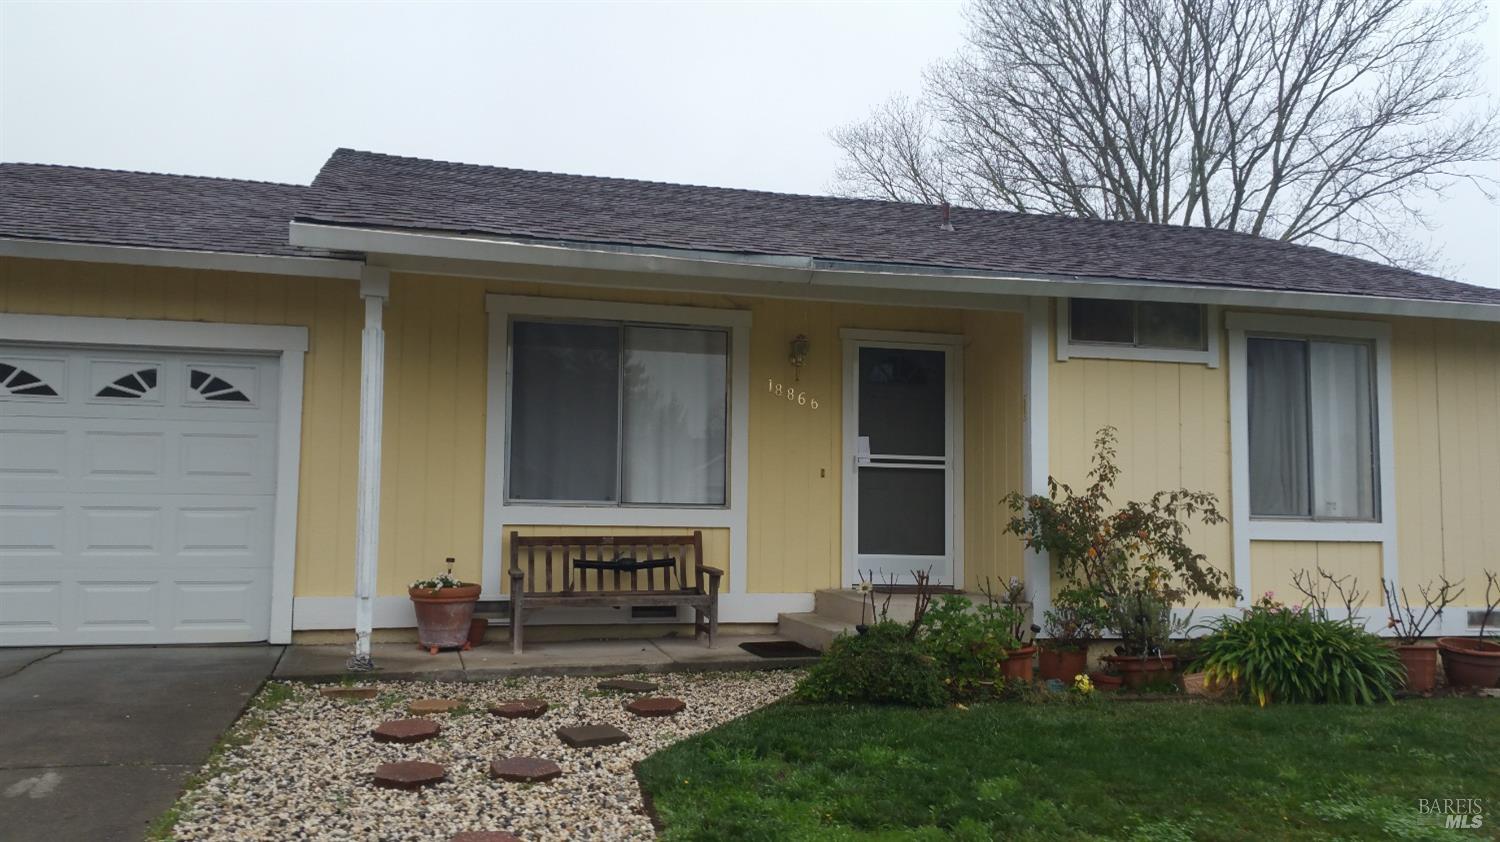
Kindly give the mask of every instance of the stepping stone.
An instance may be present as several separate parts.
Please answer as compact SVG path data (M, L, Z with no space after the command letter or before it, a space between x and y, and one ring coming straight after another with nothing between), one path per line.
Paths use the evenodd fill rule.
M421 761L403 761L392 763L381 764L374 773L373 782L378 787L407 790L415 790L427 785L438 783L446 779L446 770L439 764Z
M378 688L370 687L323 687L319 692L323 697L341 700L367 700L375 698L378 694Z
M561 776L563 770L554 762L543 758L525 757L512 757L510 758L497 758L490 763L490 775L501 780L530 783L538 783L554 779Z
M538 699L528 698L527 699L513 700L497 703L489 707L489 712L496 716L509 719L520 718L539 718L548 710L548 704L544 701Z
M629 703L624 707L629 712L641 717L663 717L673 715L685 709L686 703L679 699L667 697L642 697Z
M377 742L415 743L437 736L441 730L438 724L430 720L417 718L386 721L371 730L371 735Z
M464 700L433 698L416 700L410 703L407 708L409 713L415 716L420 716L441 713L448 713L464 705Z
M612 679L598 682L597 689L607 691L619 691L637 693L645 693L654 691L658 689L658 685L654 683L640 680L628 679Z
M451 837L449 842L523 842L519 838L507 832L499 831L465 831Z
M585 748L611 745L629 741L629 735L613 726L600 724L567 727L558 729L557 734L562 741L573 748Z

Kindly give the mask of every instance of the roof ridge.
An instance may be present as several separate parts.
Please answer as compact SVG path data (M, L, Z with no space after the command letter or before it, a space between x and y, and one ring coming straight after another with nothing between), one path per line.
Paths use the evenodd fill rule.
M11 167L23 167L30 168L149 176L182 179L249 184L306 189L310 185L254 179L174 173L146 170L140 170L61 164L56 164L20 161L0 161L0 168Z

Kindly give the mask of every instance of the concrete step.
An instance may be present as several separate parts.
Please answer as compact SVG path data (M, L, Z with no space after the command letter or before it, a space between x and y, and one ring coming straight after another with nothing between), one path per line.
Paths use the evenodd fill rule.
M851 624L864 622L872 624L877 621L881 607L887 607L887 619L897 622L910 622L915 614L916 596L912 594L891 594L888 606L886 602L887 594L874 593L875 610L871 612L866 599L862 618L861 607L862 603L861 594L851 589L823 589L815 593L815 613Z
M853 624L840 622L812 612L802 613L783 613L778 616L779 621L778 634L814 649L821 651L826 650L833 640L841 634L855 634Z

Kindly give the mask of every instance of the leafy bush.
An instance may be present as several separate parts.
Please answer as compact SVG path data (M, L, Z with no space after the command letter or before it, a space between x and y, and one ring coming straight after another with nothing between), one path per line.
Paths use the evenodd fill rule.
M1002 674L1001 666L1007 651L1020 646L1014 630L1021 621L1019 611L1012 606L992 600L975 605L963 596L949 595L935 602L921 618L920 647L933 658L953 696L959 699L973 698L984 687L992 687Z
M827 703L877 703L906 705L918 707L939 707L948 704L949 694L937 663L910 635L907 625L887 621L871 625L865 635L839 637L798 686L796 696L803 701Z
M1396 654L1378 637L1349 622L1325 619L1310 611L1288 608L1270 601L1269 596L1240 617L1227 616L1210 624L1214 631L1201 640L1199 665L1214 684L1238 683L1241 694L1263 706L1273 701L1287 703L1343 703L1364 704L1393 700L1393 690L1401 684L1404 674Z

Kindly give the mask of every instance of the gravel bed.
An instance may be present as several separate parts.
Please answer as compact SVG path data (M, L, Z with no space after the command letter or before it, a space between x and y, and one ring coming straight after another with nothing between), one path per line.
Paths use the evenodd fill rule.
M655 751L785 697L801 675L798 671L777 670L718 674L686 673L636 676L660 685L652 694L685 700L687 709L671 717L643 718L623 710L636 694L598 691L599 677L526 677L475 683L379 682L380 696L368 701L330 700L319 695L317 685L289 684L291 697L274 708L249 714L263 720L248 742L225 753L217 773L188 796L173 835L181 840L445 840L461 830L506 830L528 841L654 839L632 765ZM467 703L455 712L427 716L444 728L437 738L409 745L374 741L368 731L385 720L408 717L406 704L420 698L457 698ZM448 780L413 793L377 788L370 781L378 764L402 760L428 760L446 766ZM489 761L501 756L531 756L552 759L564 770L561 778L542 784L507 783L488 777ZM628 743L589 749L567 748L556 735L557 728L585 724L612 724L631 735ZM486 712L491 703L526 697L545 699L551 708L538 719L502 719Z

